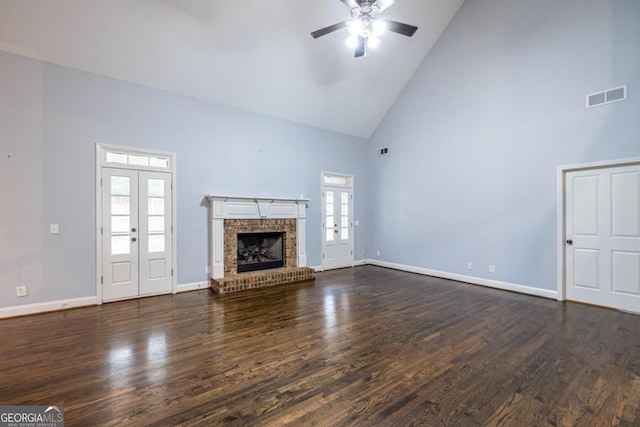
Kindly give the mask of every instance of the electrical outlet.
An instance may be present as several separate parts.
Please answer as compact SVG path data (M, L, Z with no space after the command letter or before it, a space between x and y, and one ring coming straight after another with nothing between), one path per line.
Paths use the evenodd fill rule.
M472 267L472 263L468 262L467 265L467 270L472 270L473 266Z
M27 295L27 287L25 286L17 286L16 289L16 295L19 297L23 297Z
M377 250L376 254L377 252L377 256L380 256L381 254L380 250Z
M493 265L489 265L489 273L495 273L495 266Z
M363 256L366 256L366 250L363 250L362 253Z
M59 232L59 224L50 224L50 234L58 234Z

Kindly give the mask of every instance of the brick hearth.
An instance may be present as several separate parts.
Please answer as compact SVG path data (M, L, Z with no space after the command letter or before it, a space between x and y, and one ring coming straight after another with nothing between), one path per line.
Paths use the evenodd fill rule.
M308 267L303 267L299 268L282 268L252 272L242 273L232 276L216 279L211 279L211 287L214 292L221 294L282 284L310 280L314 280L314 270Z

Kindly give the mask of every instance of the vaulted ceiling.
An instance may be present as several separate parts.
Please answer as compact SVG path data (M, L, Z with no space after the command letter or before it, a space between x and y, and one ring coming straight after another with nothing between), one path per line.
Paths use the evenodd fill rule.
M398 0L381 15L386 18L418 26L418 32L411 38L388 32L383 35L379 47L370 50L367 58L353 58L353 49L346 46L347 28L316 39L311 38L310 32L349 18L349 9L339 0L84 0L0 0L0 50L242 109L364 138L370 137L390 107L461 5L464 0Z

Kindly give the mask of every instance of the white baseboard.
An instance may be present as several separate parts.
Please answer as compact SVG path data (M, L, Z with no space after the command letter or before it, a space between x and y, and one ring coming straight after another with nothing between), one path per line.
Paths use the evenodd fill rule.
M92 296L90 297L85 297L53 301L49 302L35 303L10 307L0 308L0 318L4 318L20 316L62 310L73 308L98 305L98 300L97 296Z
M356 260L354 261L352 266L354 267L359 266L366 265L368 260L364 259L366 260ZM315 272L320 272L324 271L323 267L320 265L318 266L312 266L308 267L314 269Z
M557 291L538 288L522 285L447 272L371 259L353 261L355 267L368 264L430 276L442 278L509 291L552 299L558 299ZM98 296L91 296L47 302L0 308L0 318L6 318L41 313L95 305L99 304ZM209 281L177 284L176 293L191 291L209 287ZM321 266L310 266L317 272L323 271Z
M424 275L437 277L498 289L557 300L558 294L556 290L549 290L522 285L488 279L434 270L418 267L388 262L379 260L369 259L364 263L372 265L410 272Z
M210 287L210 282L208 281L204 281L200 282L195 282L182 284L178 284L176 288L176 293L178 293L196 290L203 289Z

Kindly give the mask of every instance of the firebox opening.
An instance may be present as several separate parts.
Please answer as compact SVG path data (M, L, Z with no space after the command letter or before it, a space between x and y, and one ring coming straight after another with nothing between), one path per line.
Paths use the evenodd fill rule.
M239 233L237 236L237 273L252 271L284 267L284 232L270 232L266 233Z

